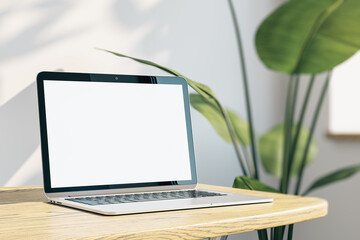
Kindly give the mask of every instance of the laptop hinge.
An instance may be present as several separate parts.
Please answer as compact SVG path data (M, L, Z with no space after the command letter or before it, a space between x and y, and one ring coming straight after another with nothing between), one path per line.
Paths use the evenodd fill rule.
M167 186L147 187L132 188L126 189L114 189L86 191L73 192L51 193L46 193L47 198L54 198L75 197L86 196L107 195L121 194L132 193L150 192L161 191L182 190L189 190L196 189L197 184L192 184L190 185L171 185Z

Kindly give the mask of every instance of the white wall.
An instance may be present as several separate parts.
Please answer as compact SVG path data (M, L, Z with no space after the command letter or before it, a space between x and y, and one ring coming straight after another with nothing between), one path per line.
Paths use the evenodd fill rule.
M53 70L61 68L67 71L139 74L164 74L163 72L95 50L94 47L100 47L155 61L172 68L195 80L206 84L211 87L223 103L245 117L244 98L234 32L227 3L223 1L158 0L86 1L55 0L51 1L40 0L26 1L7 0L0 2L0 162L0 185L41 185L41 174L39 146L39 132L34 81L37 73L43 70ZM258 133L262 133L283 119L286 86L288 77L268 70L262 65L257 56L253 45L256 28L264 17L283 1L282 0L260 1L249 1L244 0L235 2L244 43L250 81L250 87L255 124ZM306 223L297 224L295 230L295 239L357 239L355 213L360 211L355 197L360 195L357 187L359 176L313 193L312 195L327 198L330 203L330 212L328 217ZM201 183L231 186L234 177L242 174L232 146L223 142L212 129L209 123L197 111L192 111L195 146L197 160L198 176ZM316 136L319 148L319 156L306 173L305 183L309 184L316 176L345 165L358 162L357 155L360 151L357 142L329 140L325 138L328 120L326 103L321 115ZM256 233L248 233L233 238L256 239ZM277 184L276 179L265 175L265 181Z

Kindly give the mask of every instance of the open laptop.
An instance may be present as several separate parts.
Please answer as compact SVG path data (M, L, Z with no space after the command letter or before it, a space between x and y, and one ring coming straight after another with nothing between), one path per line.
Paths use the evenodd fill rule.
M164 77L54 72L40 72L37 77L38 101L39 106L44 187L45 193L51 203L68 206L106 215L116 215L170 210L271 202L270 198L198 189L196 173L187 82L181 77Z

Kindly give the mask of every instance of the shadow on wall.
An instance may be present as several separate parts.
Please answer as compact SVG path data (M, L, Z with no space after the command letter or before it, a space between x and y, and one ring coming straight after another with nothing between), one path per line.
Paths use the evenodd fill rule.
M2 170L0 176L0 186L6 185L8 186L15 181L8 182L15 174L17 174L30 159L37 159L39 162L32 167L33 173L30 172L15 182L22 184L40 172L40 160L39 156L33 156L37 149L39 149L40 138L39 134L38 111L36 97L36 86L34 82L10 100L0 107L0 161Z
M42 2L21 8L16 10L14 6L2 11L0 16L16 11L22 10L26 13L30 12L31 13L35 11L46 12L40 21L36 21L29 27L25 29L18 34L8 39L0 45L0 61L7 61L26 54L32 53L53 43L58 42L79 32L79 31L66 32L49 37L47 33L48 29L54 25L71 7L70 3L60 0L56 1ZM47 38L39 38L42 34L46 34Z

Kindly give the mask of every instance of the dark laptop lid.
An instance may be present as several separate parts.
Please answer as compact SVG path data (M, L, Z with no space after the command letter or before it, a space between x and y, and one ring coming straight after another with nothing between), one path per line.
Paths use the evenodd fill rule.
M187 83L182 77L164 77L55 72L40 72L37 77L38 98L40 122L44 188L46 193L92 190L101 190L123 188L148 187L196 184L196 175Z

